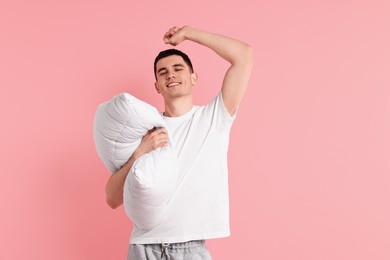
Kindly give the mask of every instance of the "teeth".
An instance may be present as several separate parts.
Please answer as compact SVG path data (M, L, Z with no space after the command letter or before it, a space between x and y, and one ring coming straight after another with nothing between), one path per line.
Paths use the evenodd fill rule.
M180 84L175 82L174 83L170 83L166 86L171 87L178 85Z

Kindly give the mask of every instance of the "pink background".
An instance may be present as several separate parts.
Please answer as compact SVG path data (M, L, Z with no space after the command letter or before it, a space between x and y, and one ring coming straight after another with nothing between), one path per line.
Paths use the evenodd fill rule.
M232 131L230 151L231 237L207 242L215 259L323 260L360 259L388 260L390 255L390 5L388 1L242 1L217 3L208 0L190 1L91 1L60 0L2 1L0 11L1 161L0 259L54 259L58 260L111 259L125 259L131 226L122 208L113 211L105 203L104 187L109 174L96 155L92 134L93 115L98 104L125 90L162 109L162 99L154 92L153 59L160 50L167 48L162 41L163 34L171 26L189 24L196 27L232 36L250 43L256 51L256 61L249 88ZM196 103L203 104L217 95L227 64L209 50L187 41L179 47L190 55L200 77L194 96Z

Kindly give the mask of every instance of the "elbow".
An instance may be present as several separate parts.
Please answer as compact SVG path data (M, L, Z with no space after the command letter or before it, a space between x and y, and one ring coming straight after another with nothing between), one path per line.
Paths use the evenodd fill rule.
M249 44L243 43L238 53L237 54L235 59L231 62L233 66L235 64L241 66L247 66L252 67L252 66L254 62L254 51L252 47Z
M253 48L250 45L246 44L245 53L244 55L248 63L253 64L254 60L254 52Z
M120 195L118 194L124 194L122 193L114 193L110 192L110 191L107 186L106 189L106 202L109 207L113 209L115 209L119 207L123 202L123 197Z
M121 204L121 203L112 199L108 197L107 196L106 201L107 205L112 209L114 209L118 208Z

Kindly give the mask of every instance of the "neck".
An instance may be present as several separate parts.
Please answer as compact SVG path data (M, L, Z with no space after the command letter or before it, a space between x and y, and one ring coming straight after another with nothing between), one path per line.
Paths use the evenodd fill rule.
M186 96L184 97L179 98L181 99L177 99L169 101L165 100L165 109L164 116L171 117L177 117L183 115L191 110L193 106L192 97L190 96Z

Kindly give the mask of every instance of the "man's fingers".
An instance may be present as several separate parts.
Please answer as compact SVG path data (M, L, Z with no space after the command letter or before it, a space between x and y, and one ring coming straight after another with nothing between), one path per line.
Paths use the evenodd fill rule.
M167 31L164 35L164 39L165 38L169 39L172 35L169 30L168 33Z
M168 144L168 139L169 141L167 130L165 128L161 128L157 130L156 129L156 133L159 139L158 138L159 145L157 146L162 147L166 147Z
M157 135L164 134L168 134L166 128L160 128L156 130L153 132L153 133Z
M157 135L153 138L154 142L154 148L159 148L167 146L168 142L168 136L164 134L159 134L161 135Z
M164 38L169 39L177 32L175 30L171 28L170 30L165 33Z
M172 46L176 46L177 44L177 42L176 44L174 40L173 42L171 38L175 36L174 35L181 29L177 26L173 26L175 27L171 27L165 34L163 38L164 43L174 45Z
M164 143L168 142L168 134L166 129L164 128L159 128L151 133L151 137L158 146L161 146L161 143Z

